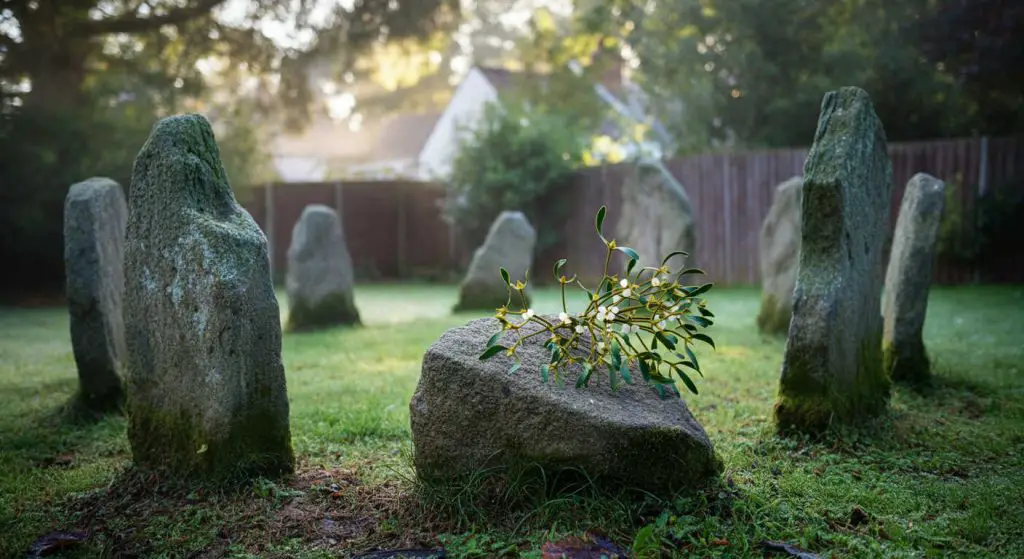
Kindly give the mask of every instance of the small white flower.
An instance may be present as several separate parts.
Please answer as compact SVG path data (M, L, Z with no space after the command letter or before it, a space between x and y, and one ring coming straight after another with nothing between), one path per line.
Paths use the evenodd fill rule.
M630 297L632 293L630 288L626 288L622 293L623 297Z
M654 287L659 287L661 284L661 279L657 277L653 277L651 281L651 285Z
M629 334L632 330L631 325L627 323L623 323L621 327L621 332L624 334Z
M598 351L603 351L605 347L605 343L603 341L597 343L597 347Z
M609 310L612 314L616 314L619 312L619 308L618 307L613 305Z
M658 325L658 327L660 330L664 330L665 329L666 321L662 320Z
M658 322L660 320L660 316L658 314L654 314L652 318L653 323L654 322Z
M615 294L614 296L613 294L612 301L613 303L617 303L621 300L621 296L617 294Z
M678 311L679 307L680 306L676 305L672 307L671 306L670 311L671 313L675 313Z
M559 314L559 321L565 324L569 324L571 322L568 314L564 312L563 312Z
M584 332L584 328L583 325L577 324L575 327L575 331L578 333L582 333Z
M627 288L629 285L629 283L627 279L621 279L619 283L622 288Z

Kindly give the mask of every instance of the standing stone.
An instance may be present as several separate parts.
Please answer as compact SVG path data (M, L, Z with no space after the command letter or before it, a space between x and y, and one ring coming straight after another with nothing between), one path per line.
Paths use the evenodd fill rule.
M684 188L661 163L642 162L635 167L627 178L622 193L622 206L621 217L616 228L616 237L621 243L633 248L639 253L641 259L637 264L638 269L645 266L658 267L665 256L675 251L686 251L689 256L684 259L676 258L672 262L673 267L685 266L690 267L695 262L696 232L693 208Z
M289 301L288 329L301 330L339 324L352 325L361 321L354 303L353 291L354 275L351 259L346 245L340 218L335 210L325 205L315 204L306 207L293 229L291 244L287 253L288 268L286 284Z
M508 298L508 289L500 275L499 269L503 267L508 271L513 284L518 280L524 280L527 271L532 264L534 247L536 242L536 233L522 212L514 211L505 211L500 214L492 225L482 246L476 249L467 274L460 286L460 295L455 311L492 309L505 305ZM522 302L513 293L512 305L518 305ZM525 295L529 303L529 289Z
M238 205L229 186L210 124L202 115L189 114L159 120L135 161L129 201L130 214L127 228L125 318L128 352L128 435L137 467L164 471L175 476L194 475L209 478L272 475L293 471L293 457L289 428L289 409L281 350L280 314L271 279L267 240L250 215Z
M891 384L881 362L882 319L879 312L883 269L882 256L890 212L892 173L884 130L867 93L858 88L845 87L825 95L812 148L805 163L802 202L801 253L790 328L781 373L780 393L774 416L780 429L818 430L832 424L880 414L887 407Z
M933 265L936 255L936 246L945 200L945 185L943 181L922 172L910 179L903 196L885 281L884 303L883 358L884 369L895 380L914 382L927 382L930 377L930 367L923 340L923 332Z
M772 206L763 223L760 240L760 261L762 296L760 311L757 318L757 324L760 330L767 334L785 334L788 330L792 310L793 298L799 264L801 236L801 199L803 184L802 177L796 176L777 186Z
M121 410L124 398L121 375L126 354L122 302L124 288L123 261L124 236L128 213L122 187L111 179L97 177L72 185L66 198L64 210L64 258L66 278L66 295L70 317L70 336L79 379L78 404L88 411L101 413Z

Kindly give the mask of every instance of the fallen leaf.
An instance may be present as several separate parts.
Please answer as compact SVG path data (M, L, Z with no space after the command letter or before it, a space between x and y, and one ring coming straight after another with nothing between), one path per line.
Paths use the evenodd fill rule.
M83 532L66 532L58 531L46 535L36 540L30 547L26 555L26 559L32 559L51 555L61 550L83 543L87 538L87 534Z
M566 538L557 542L546 542L542 547L542 559L623 559L629 556L627 551L620 548L608 539L597 534L589 533L584 538L574 537Z
M851 527L856 527L869 521L869 515L861 508L857 506L854 506L851 515L849 523Z
M726 539L715 539L711 541L711 545L720 546L728 546L732 544Z
M801 549L794 545L783 542L773 541L762 541L759 545L765 552L772 553L784 553L791 557L798 559L821 559L818 555Z
M400 549L396 550L387 550L371 552L354 556L353 559L444 559L447 557L445 549Z

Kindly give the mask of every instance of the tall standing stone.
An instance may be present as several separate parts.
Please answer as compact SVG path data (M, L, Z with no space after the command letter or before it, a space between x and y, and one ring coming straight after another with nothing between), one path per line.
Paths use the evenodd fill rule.
M796 176L777 186L772 205L763 223L760 240L760 261L762 296L760 310L756 321L760 330L767 334L785 334L788 330L792 310L793 298L799 264L801 236L801 201L804 178Z
M460 286L459 300L455 308L456 311L469 310L492 310L505 304L508 298L508 289L500 275L499 270L502 266L509 272L512 282L523 279L533 260L533 253L536 241L536 233L522 212L514 211L504 211L494 221L482 246L476 249L465 278ZM513 298L512 304L517 305L521 302ZM529 302L528 291L526 297Z
M288 264L286 286L289 299L289 312L288 327L292 330L302 330L341 324L353 325L360 322L359 314L355 306L353 293L354 275L351 259L345 241L341 220L333 209L325 205L314 204L306 207L293 229L291 244L287 253Z
M794 295L793 313L781 373L780 393L775 413L779 429L819 430L834 422L853 420L881 413L887 406L891 384L881 362L882 319L879 312L883 270L882 253L889 222L892 173L884 130L866 91L847 86L824 96L814 142L804 166L800 265Z
M683 187L660 162L644 162L637 165L627 177L622 192L622 209L615 236L623 244L635 249L642 256L637 265L638 269L645 266L658 267L663 257L675 251L686 251L688 255L685 260L674 260L673 265L691 267L695 261L696 242L696 228L693 207Z
M111 179L95 177L71 186L65 201L64 212L64 258L66 278L66 295L70 318L70 336L79 379L78 404L88 411L101 413L121 410L124 398L121 374L126 354L122 302L124 289L123 256L125 230L128 214L122 187Z
M923 173L918 173L909 182L904 193L896 228L885 281L883 316L883 367L895 381L926 382L930 377L930 367L923 340L923 329L940 225L945 203L945 185L943 181Z
M289 428L289 409L281 350L280 315L271 279L267 240L250 215L238 205L229 186L210 124L202 115L189 114L159 120L135 161L129 201L130 214L127 226L125 320L129 355L127 372L129 425L128 435L136 465L144 469L161 470L176 476L192 475L210 478L279 474L293 470L293 457Z

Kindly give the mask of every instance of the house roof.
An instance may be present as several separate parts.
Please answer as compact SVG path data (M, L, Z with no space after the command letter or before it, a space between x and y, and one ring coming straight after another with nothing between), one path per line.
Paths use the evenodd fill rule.
M542 85L546 80L546 76L534 73L513 71L502 68L498 68L477 66L476 67L499 93L508 92L518 88Z
M668 145L672 143L672 138L663 124L657 118L649 118L646 93L636 84L619 82L606 84L598 83L593 86L594 93L620 117L618 118L609 118L600 126L599 133L614 136L620 136L626 133L619 121L622 117L639 122L650 124L655 135L661 144ZM535 85L543 85L546 81L546 75L512 71L506 69L476 66L476 67L493 86L501 93L520 87Z
M373 153L373 160L390 160L416 158L422 150L426 142L440 117L440 113L428 113L424 114L403 114L394 116L384 122Z

